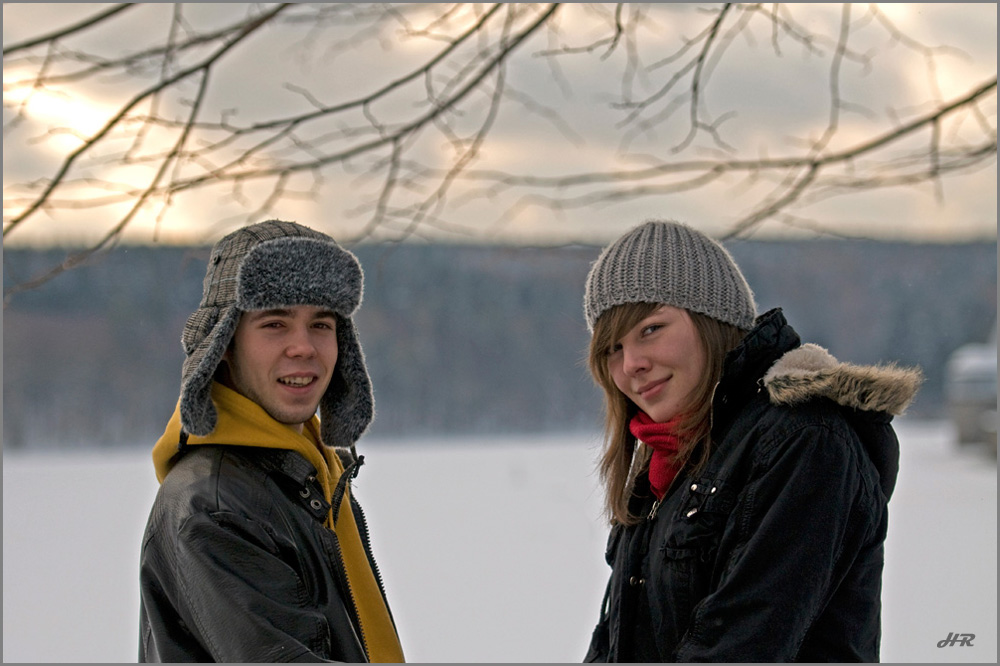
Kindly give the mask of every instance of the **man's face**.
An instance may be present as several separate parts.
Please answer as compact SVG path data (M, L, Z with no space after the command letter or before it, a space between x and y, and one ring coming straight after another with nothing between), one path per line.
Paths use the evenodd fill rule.
M293 306L288 308L244 312L240 319L230 347L223 358L228 364L234 389L263 408L276 421L293 427L301 432L303 424L313 416L331 380L338 356L335 314L327 309L313 306Z

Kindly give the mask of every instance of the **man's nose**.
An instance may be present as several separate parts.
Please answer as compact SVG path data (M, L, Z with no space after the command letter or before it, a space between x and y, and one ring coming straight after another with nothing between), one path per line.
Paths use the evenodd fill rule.
M317 351L314 343L310 334L311 332L309 328L304 326L300 327L296 326L290 330L286 348L286 354L291 357L303 357L310 358L316 355Z

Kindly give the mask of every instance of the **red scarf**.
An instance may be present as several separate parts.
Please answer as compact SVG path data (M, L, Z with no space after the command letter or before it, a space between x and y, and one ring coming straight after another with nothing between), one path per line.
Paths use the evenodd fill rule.
M680 415L664 423L654 422L646 413L640 410L630 421L629 428L632 434L652 450L649 466L649 479L651 488L658 500L662 500L670 484L680 470L674 461L680 445L680 439L676 431L681 419Z

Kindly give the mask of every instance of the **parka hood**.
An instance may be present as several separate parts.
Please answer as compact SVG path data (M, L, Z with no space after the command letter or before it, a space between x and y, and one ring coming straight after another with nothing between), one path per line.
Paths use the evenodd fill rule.
M772 404L795 405L816 398L827 398L844 407L867 412L882 412L897 416L902 414L915 396L924 377L917 368L903 368L893 365L863 366L840 362L825 349L815 344L808 343L787 352L778 359L764 375L763 380Z
M825 349L815 344L808 343L784 353L761 378L771 403L778 405L795 405L815 399L829 399L844 408L846 417L860 438L869 457L879 473L879 482L885 498L890 498L894 490L899 467L899 446L894 432L888 424L894 416L901 415L912 401L924 377L918 368L903 368L893 365L864 366L840 362Z
M840 362L824 348L812 343L802 344L800 337L788 323L779 307L759 316L755 327L727 357L726 368L716 394L713 432L720 436L738 415L739 407L765 389L768 403L777 406L792 406L826 399L840 407L844 416L860 438L868 455L880 474L880 484L886 497L892 496L898 471L899 445L891 424L893 417L902 414L913 400L924 377L918 368L904 368L894 365L858 365Z

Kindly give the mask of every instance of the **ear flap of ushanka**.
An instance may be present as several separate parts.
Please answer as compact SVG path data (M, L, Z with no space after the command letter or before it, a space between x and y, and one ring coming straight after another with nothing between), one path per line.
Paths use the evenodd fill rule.
M337 334L339 346L339 356L331 383L320 404L322 435L325 445L341 448L350 448L358 440L368 427L374 416L374 402L371 384L364 357L353 322L349 317L337 322Z
M181 422L183 431L195 436L208 436L214 429L217 422L217 414L215 406L211 399L211 388L216 370L235 332L241 313L234 305L223 309L216 307L201 308L193 313L188 319L182 336L182 340L187 356L183 364L180 406Z

